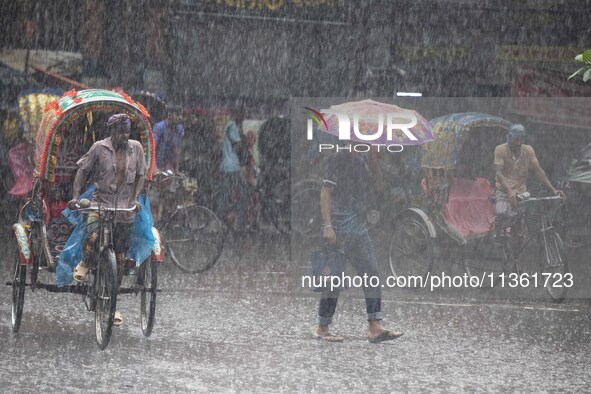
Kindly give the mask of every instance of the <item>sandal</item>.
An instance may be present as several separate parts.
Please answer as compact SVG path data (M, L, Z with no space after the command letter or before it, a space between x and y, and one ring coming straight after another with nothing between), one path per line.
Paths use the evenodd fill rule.
M385 330L375 338L368 338L369 343L380 343L382 342L396 339L403 335L403 333L394 331Z
M84 282L89 271L89 267L84 263L86 262L80 262L75 268L73 272L73 279L77 282L79 283Z
M313 337L318 340L323 340L327 342L335 343L339 343L344 341L343 337L327 332L319 334L317 332L313 332Z
M116 311L114 316L113 325L113 326L118 327L120 327L121 326L123 322L123 318L121 313L120 311Z

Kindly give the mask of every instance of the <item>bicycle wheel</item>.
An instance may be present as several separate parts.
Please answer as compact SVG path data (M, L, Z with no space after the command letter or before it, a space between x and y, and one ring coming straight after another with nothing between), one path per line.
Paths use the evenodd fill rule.
M224 240L224 234L222 224L216 215L209 209L201 206L192 205L177 209L163 230L162 238L164 247L174 263L182 270L189 273L200 273L206 271L216 263L222 251Z
M303 236L311 236L318 235L321 229L320 196L320 188L308 187L295 192L293 195L291 203L291 228L293 232Z
M13 333L17 333L19 331L24 307L25 287L26 277L26 266L21 264L18 250L15 258L12 288L12 313L11 324Z
M140 304L141 322L142 331L144 336L149 337L151 334L153 329L156 309L157 287L157 268L159 263L155 262L148 258L142 265L140 269L141 290L141 300Z
M266 216L273 224L278 231L282 233L287 233L290 229L290 190L288 180L283 180L273 187L271 196L268 198L265 197L264 206Z
M113 321L116 308L117 292L117 268L114 251L108 248L102 255L98 263L95 278L95 295L96 299L95 310L95 327L96 341L99 348L103 351L108 345L111 337Z
M432 267L434 258L433 251L433 243L427 228L423 223L417 220L409 218L403 218L397 225L390 242L388 256L390 269L394 277L402 276L406 277L411 276L418 276L425 277Z
M469 247L467 252L463 259L465 272L470 276L475 276L479 278L484 278L483 287L487 285L495 285L497 280L499 280L499 275L507 271L510 267L512 259L510 257L511 255L504 245L495 243L494 233L492 231L486 236L473 241L473 245ZM493 281L488 278L492 273ZM511 240L505 240L508 242Z
M542 239L540 251L542 255L540 259L540 267L541 277L544 282L545 287L548 293L554 302L562 302L566 296L568 290L564 282L565 276L569 271L564 244L559 234L553 231L546 231L546 233L541 235Z

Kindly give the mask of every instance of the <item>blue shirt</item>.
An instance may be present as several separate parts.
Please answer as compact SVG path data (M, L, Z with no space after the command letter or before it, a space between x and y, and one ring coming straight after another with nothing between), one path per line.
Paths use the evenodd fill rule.
M325 174L323 182L323 186L332 188L331 221L336 234L361 234L367 231L366 223L368 194L371 186L369 168L366 156L361 154L354 156L349 151L339 151L328 158L325 167Z
M168 126L168 120L163 120L163 121L156 123L153 128L153 132L156 143L156 164L158 168L162 170L174 168L177 154L177 150L181 145L184 134L184 126L180 124L175 125L174 129Z
M235 121L232 121L226 125L224 129L223 146L222 157L221 170L226 173L235 172L241 170L239 159L232 146L232 143L236 143L241 141L240 135L239 128Z

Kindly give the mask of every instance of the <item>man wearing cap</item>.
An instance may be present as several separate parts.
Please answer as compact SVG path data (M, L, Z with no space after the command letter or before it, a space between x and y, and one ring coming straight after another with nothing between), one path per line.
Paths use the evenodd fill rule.
M519 240L518 236L522 229L519 222L515 223L519 213L518 201L516 197L518 193L524 193L526 189L526 182L529 169L533 169L540 182L554 195L564 196L563 192L554 188L539 163L534 150L532 146L523 144L526 134L526 128L520 124L514 124L508 129L507 142L496 147L494 153L494 161L496 176L496 235L500 235L502 229L509 227L514 227L516 231L512 230L514 245L518 245Z
M75 209L81 194L87 183L92 182L97 186L92 199L94 203L105 207L128 208L135 207L139 210L138 198L144 188L146 169L146 161L144 151L139 141L129 140L131 125L131 120L127 114L115 114L108 119L107 126L110 136L94 143L86 154L77 162L78 168L73 187L73 198L68 204L69 209ZM125 254L129 246L132 227L135 217L134 212L117 212L113 235L114 249L118 265L118 287L123 279L125 260ZM98 218L96 214L90 213L87 220L85 247L85 260L89 259L87 253L91 250L98 231ZM74 269L74 279L79 282L84 281L88 272L89 268L84 260ZM122 322L122 316L118 310L115 315L114 325L119 326Z

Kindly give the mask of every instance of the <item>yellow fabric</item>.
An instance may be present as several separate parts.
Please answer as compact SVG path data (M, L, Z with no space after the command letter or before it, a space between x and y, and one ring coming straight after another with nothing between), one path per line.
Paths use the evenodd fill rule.
M522 145L519 157L514 157L508 144L506 143L496 147L494 154L494 166L502 166L501 173L506 179L509 189L517 193L521 193L526 191L526 182L530 166L538 161L534 149L528 145ZM510 192L502 186L497 177L496 182L496 188L506 193Z

